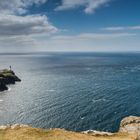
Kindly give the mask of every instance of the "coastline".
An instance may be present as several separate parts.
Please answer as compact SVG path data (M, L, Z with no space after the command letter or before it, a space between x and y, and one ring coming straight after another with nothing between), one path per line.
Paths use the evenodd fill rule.
M63 129L49 129L47 130L39 128L34 128L27 125L23 125L17 124L14 125L0 126L0 139L3 140L25 140L29 139L34 140L140 140L140 133L139 129L140 125L140 117L132 116L131 116L123 119L120 124L120 128L118 132L114 133L104 132L97 131L93 131L77 132L68 131Z

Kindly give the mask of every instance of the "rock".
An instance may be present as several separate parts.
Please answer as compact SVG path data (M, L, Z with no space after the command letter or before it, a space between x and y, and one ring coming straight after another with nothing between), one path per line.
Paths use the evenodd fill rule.
M1 77L0 80L0 91L8 90L8 88L4 82L3 83Z
M81 133L88 134L95 136L112 136L113 134L114 133L105 132L93 130L88 130Z
M5 130L11 127L9 126L11 125L2 125L1 127L0 125L0 130Z
M15 125L11 125L11 129L16 129L20 128L20 124L13 124Z
M30 127L28 125L24 124L20 124L21 129L23 127Z
M140 140L140 117L132 116L128 117L127 117L122 120L120 126L120 131L119 129L120 132L135 133L137 136L137 140Z
M0 125L0 130L6 130L7 128L7 126L2 125L1 127Z
M18 129L24 127L30 127L28 125L20 124L13 124L15 125L11 125L10 128L13 129Z
M3 69L5 70L0 70L0 91L8 90L7 84L8 85L9 84L15 84L15 82L19 82L22 80L18 78L12 70Z
M0 126L0 130L13 129L11 130L15 129L24 128L22 127L26 128L24 127L30 127L28 125L20 124L16 124L12 125L2 125Z

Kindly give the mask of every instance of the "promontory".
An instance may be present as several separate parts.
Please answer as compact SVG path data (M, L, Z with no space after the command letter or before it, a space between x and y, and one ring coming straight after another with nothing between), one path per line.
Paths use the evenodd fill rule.
M15 84L15 82L20 82L21 80L21 79L17 77L19 76L16 76L14 71L13 70L3 69L4 70L0 70L0 91L8 90L8 89L7 85L11 84Z

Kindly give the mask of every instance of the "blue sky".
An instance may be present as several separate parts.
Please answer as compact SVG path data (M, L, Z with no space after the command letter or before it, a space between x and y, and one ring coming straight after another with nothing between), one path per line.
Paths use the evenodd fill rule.
M1 52L17 52L24 51L28 52L33 51L83 51L81 52L90 51L108 52L112 51L114 52L121 51L140 51L140 0L27 0L6 0L4 1L0 1L0 48Z

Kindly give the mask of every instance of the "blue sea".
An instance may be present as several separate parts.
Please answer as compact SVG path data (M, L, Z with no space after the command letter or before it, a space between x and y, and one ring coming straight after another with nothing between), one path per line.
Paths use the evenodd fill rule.
M16 74L22 79L22 82L10 85L8 91L0 92L0 125L5 124L12 124L17 123L28 124L34 127L45 128L64 128L68 130L81 131L90 130L88 129L114 132L118 130L121 119L127 116L132 115L140 116L140 53L19 53L21 54L15 53L4 54L0 53L0 69L7 68L11 65Z

